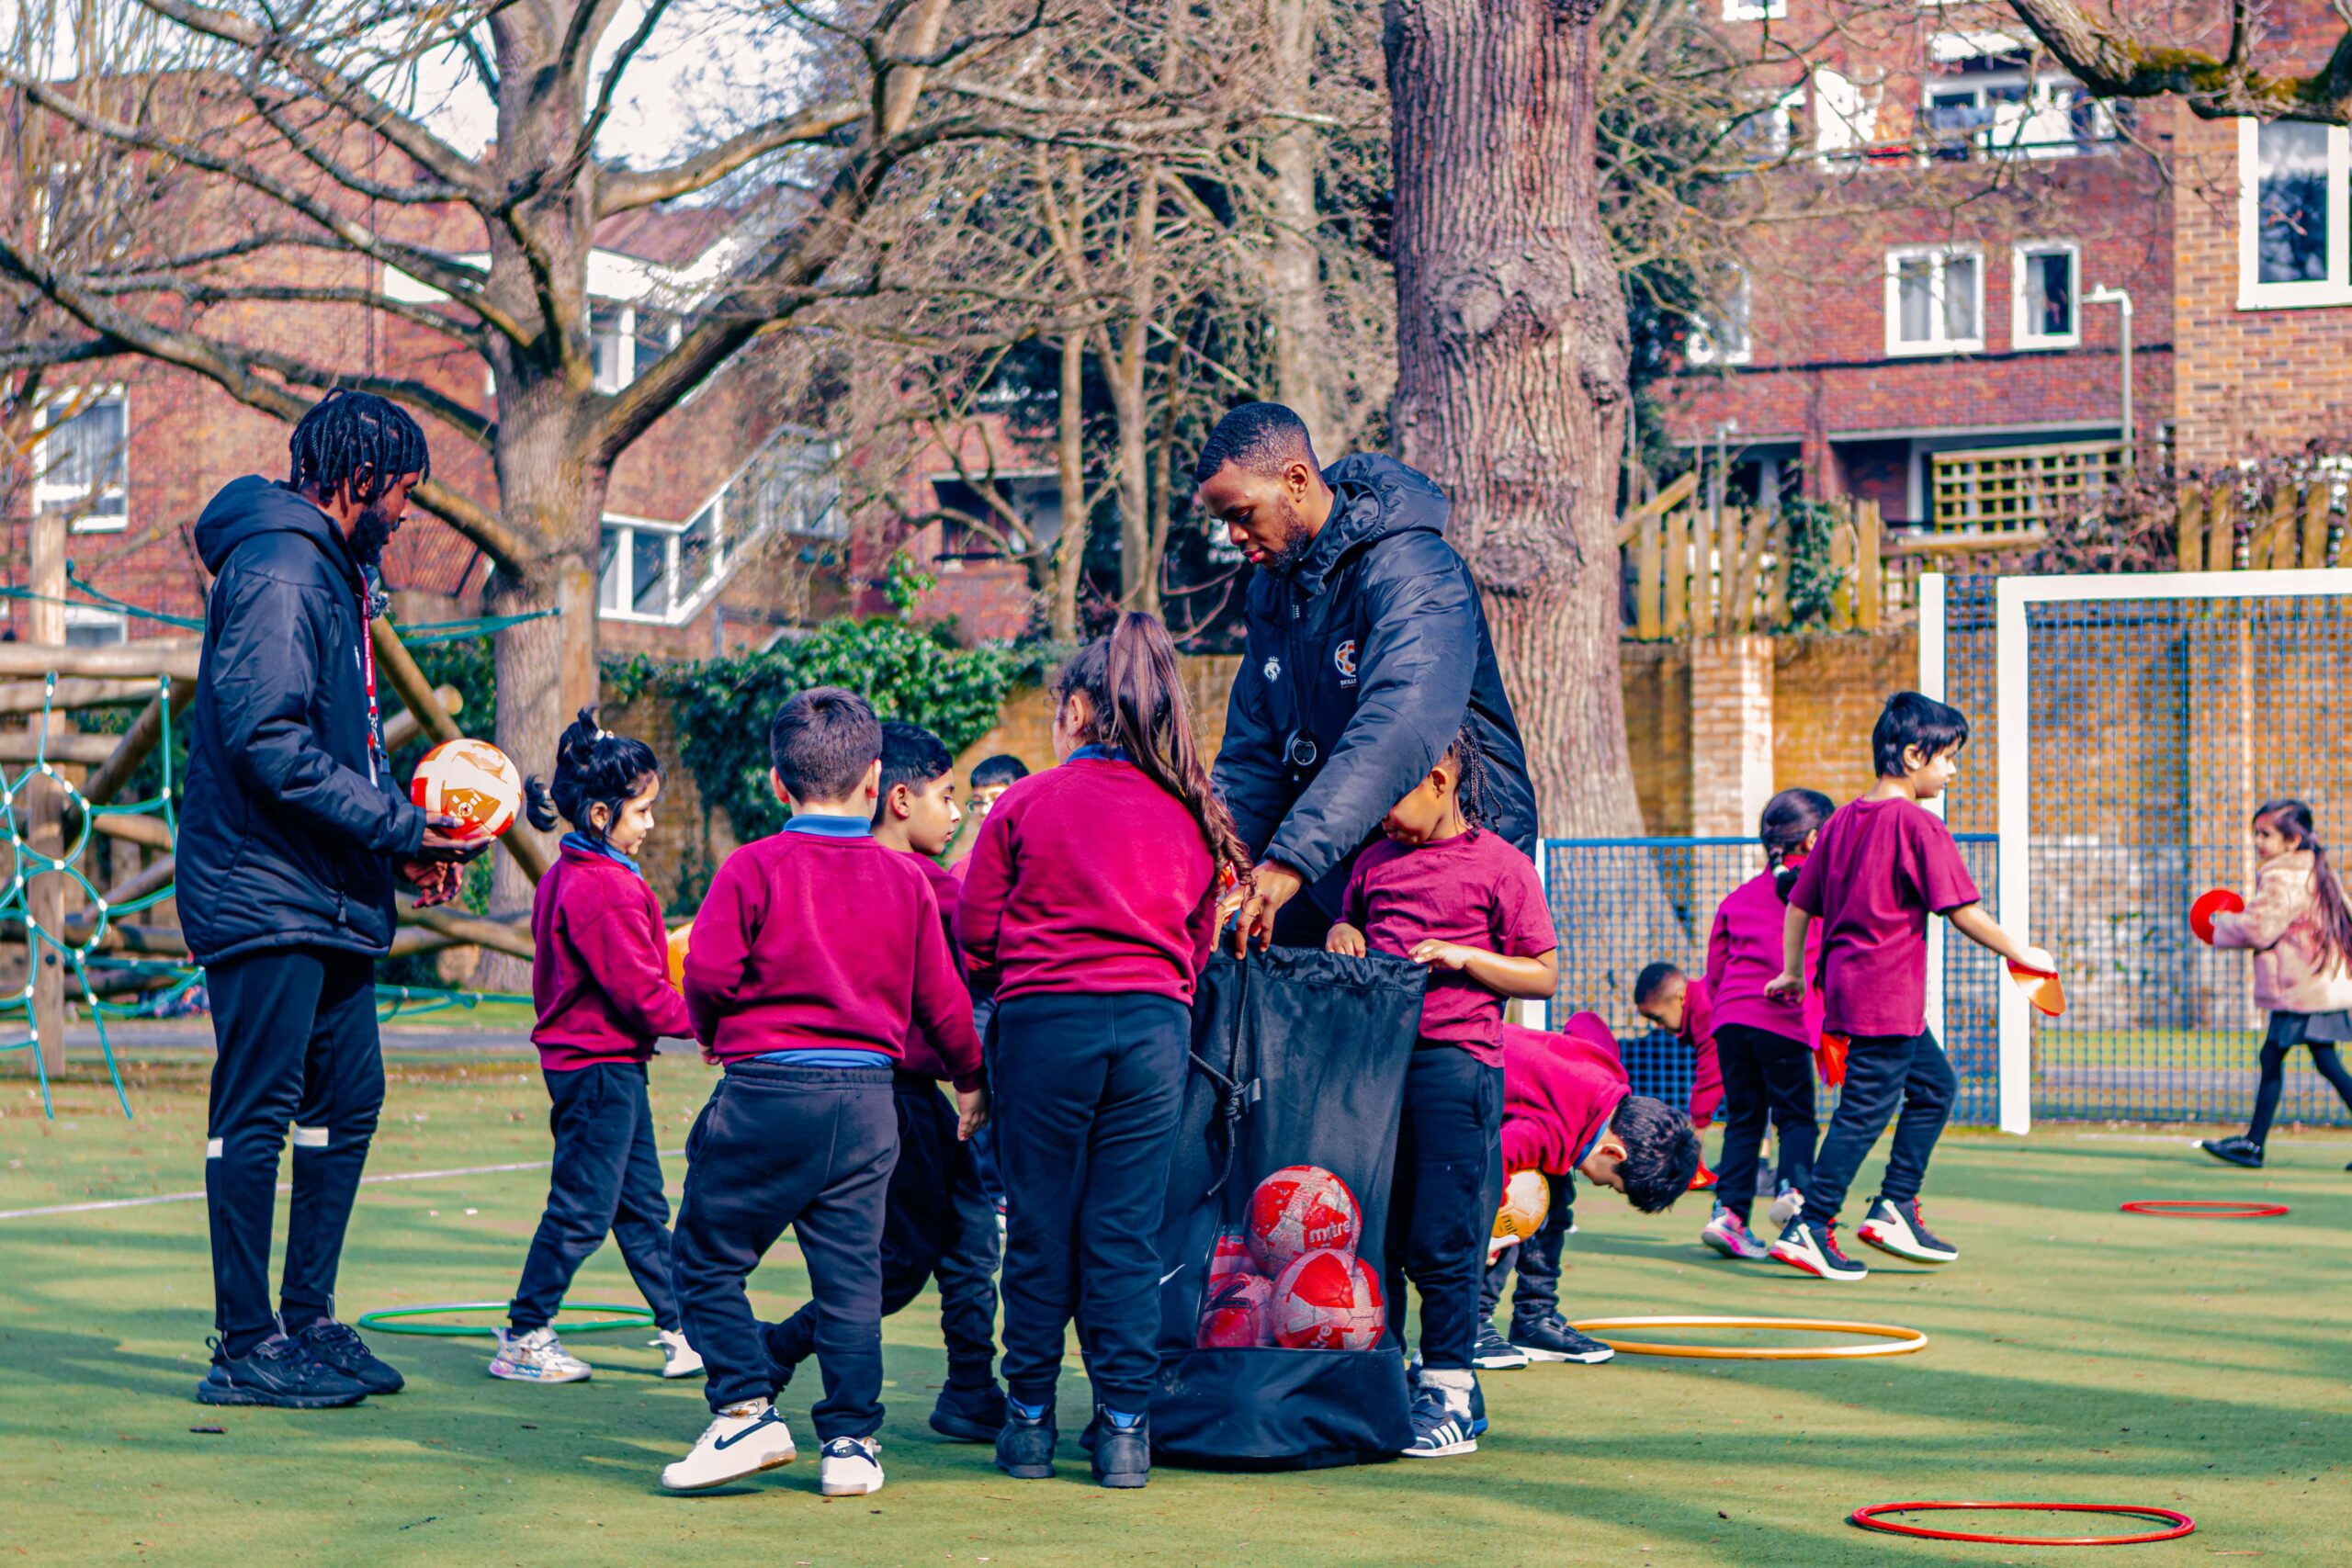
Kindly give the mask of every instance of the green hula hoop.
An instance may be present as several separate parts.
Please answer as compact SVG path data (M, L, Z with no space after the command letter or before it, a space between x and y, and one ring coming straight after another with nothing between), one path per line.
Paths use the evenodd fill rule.
M387 1334L447 1337L492 1336L497 1326L437 1324L411 1324L401 1320L459 1312L505 1311L510 1303L504 1301L457 1302L378 1310L359 1314L356 1326ZM580 1312L628 1314L606 1319L561 1325L562 1332L568 1335L610 1330L659 1327L650 1308L610 1303L581 1303L572 1309Z

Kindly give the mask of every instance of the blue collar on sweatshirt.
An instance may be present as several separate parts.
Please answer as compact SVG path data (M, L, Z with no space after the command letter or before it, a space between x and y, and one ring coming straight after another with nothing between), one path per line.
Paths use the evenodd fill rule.
M1070 754L1069 761L1096 760L1127 762L1132 763L1134 760L1133 754L1125 748L1089 743L1077 749Z
M574 830L565 834L560 841L561 847L574 849L616 862L642 879L643 874L636 860L612 847L609 843L598 840L581 831Z
M835 838L867 838L871 836L871 821L865 818L834 814L800 813L793 816L785 825L784 831Z

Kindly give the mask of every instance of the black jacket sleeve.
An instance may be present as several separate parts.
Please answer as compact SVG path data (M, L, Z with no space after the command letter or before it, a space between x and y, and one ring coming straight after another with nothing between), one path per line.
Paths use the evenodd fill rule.
M209 614L226 628L209 656L215 664L211 683L224 751L240 776L259 794L283 806L322 835L387 854L414 854L425 829L424 813L378 783L343 765L318 745L311 725L331 640L334 610L326 590L256 570L232 572L217 585Z
M1264 679L1253 652L1246 656L1231 687L1225 734L1213 769L1214 786L1234 818L1239 837L1254 855L1263 855L1289 804L1282 754L1283 737L1276 735L1267 705Z
M1360 846L1393 806L1410 791L1452 742L1463 724L1476 668L1476 602L1466 567L1437 536L1414 532L1385 543L1365 562L1361 586L1369 615L1357 705L1330 756L1276 830L1266 854L1317 881Z

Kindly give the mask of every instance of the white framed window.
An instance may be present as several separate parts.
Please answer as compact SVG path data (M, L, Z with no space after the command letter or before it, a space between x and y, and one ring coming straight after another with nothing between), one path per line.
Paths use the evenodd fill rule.
M2071 348L2080 344L2080 247L2072 242L2029 242L2015 246L2012 253L2013 313L2012 333L2014 348L2040 350Z
M639 305L599 302L591 304L589 326L595 387L599 391L615 392L629 385L679 341L683 326L677 317Z
M2352 304L2352 243L2347 240L2346 193L2352 173L2352 141L2344 128L2283 121L2266 123L2241 118L2239 145L2241 186L2239 207L2240 310Z
M601 534L598 613L606 617L674 624L690 616L706 590L717 581L725 565L725 496L714 500L684 525L607 515Z
M1690 321L1685 343L1686 356L1691 365L1747 365L1752 360L1751 310L1752 280L1747 269L1735 266L1724 294L1707 312Z
M65 646L97 647L119 645L128 641L128 617L123 614L90 606L75 604L63 607Z
M1981 351L1984 346L1984 265L1981 253L1972 247L1929 246L1898 248L1887 254L1884 291L1886 352L1890 356L1951 354Z
M1784 18L1786 15L1786 0L1723 0L1723 19L1729 22L1773 20Z
M117 386L56 393L35 411L33 503L38 513L66 512L72 531L81 533L121 531L127 525L129 412L126 389Z

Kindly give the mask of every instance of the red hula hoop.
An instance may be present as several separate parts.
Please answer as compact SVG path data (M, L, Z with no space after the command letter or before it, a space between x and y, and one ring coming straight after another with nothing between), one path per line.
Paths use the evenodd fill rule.
M2190 1534L2196 1528L2194 1519L2183 1513L2154 1506L2096 1505L2072 1503L1915 1501L1874 1505L1854 1510L1849 1521L1857 1526L1887 1533L1936 1540L2034 1546L2097 1546L2148 1543L2175 1540ZM2165 1519L2172 1526L2165 1530L2129 1535L2069 1538L2044 1538L1941 1530L1889 1522L1877 1517L1882 1514L1934 1510L2002 1510L2048 1512L2084 1512Z
M2240 1201L2199 1200L2143 1200L2126 1202L2120 1206L2120 1212L2140 1215L2232 1219L2283 1216L2290 1212L2289 1205Z

